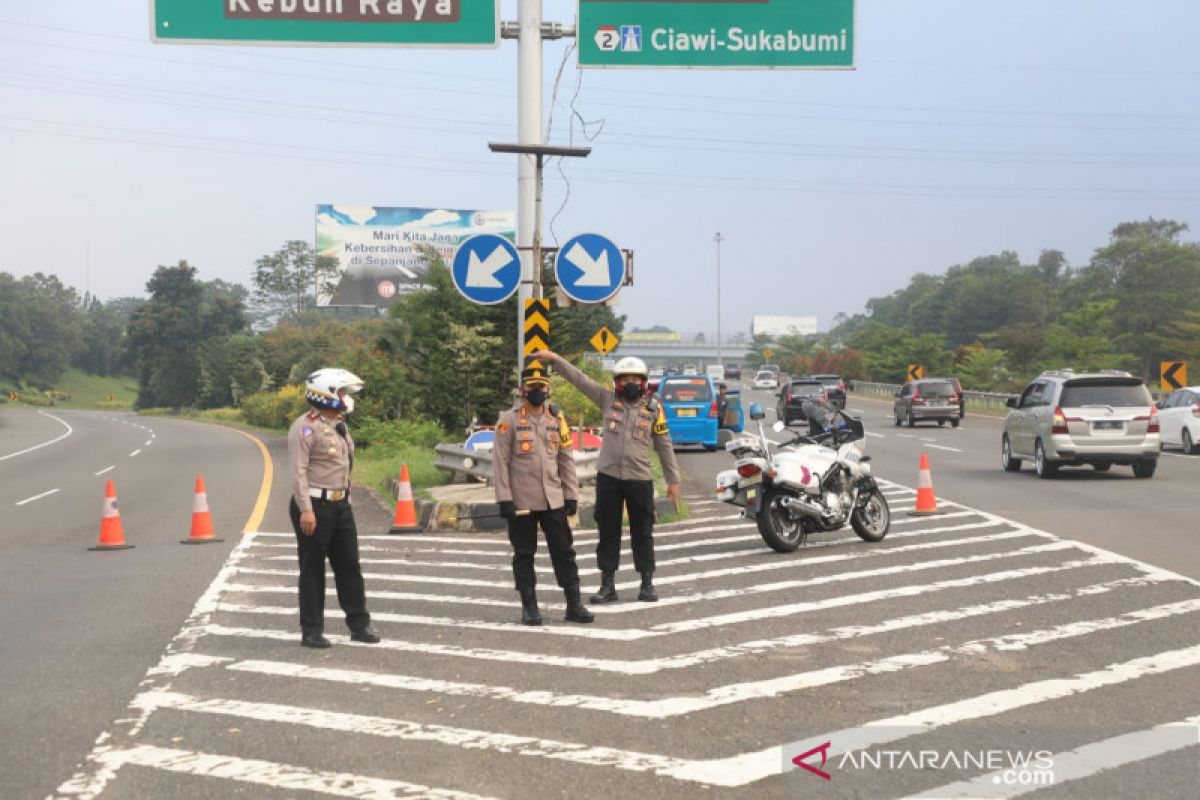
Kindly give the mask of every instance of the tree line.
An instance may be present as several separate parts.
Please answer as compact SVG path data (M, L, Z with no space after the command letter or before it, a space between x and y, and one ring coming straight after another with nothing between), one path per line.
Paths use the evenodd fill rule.
M397 300L385 316L344 321L315 306L318 291L328 292L337 265L319 257L306 242L290 241L256 261L249 288L219 280L200 281L198 270L186 262L157 268L146 284L147 299L123 298L106 303L80 296L55 278L39 274L19 279L0 273L0 374L49 389L70 365L95 374L134 374L138 380L137 408L242 408L250 421L273 426L284 425L305 406L300 389L305 377L320 366L339 365L360 375L368 385L355 408L358 420L425 420L448 430L461 429L474 419L487 424L511 405L516 382L517 298L490 307L472 304L454 288L449 270L433 250L426 250L428 287ZM553 346L568 354L580 354L601 325L619 333L625 321L606 307L551 308Z
M981 256L940 274L918 273L902 290L867 301L865 313L836 319L832 330L823 336L756 340L746 360L752 364L763 363L762 350L776 348L775 360L797 373L837 372L847 377L895 383L903 381L909 364L922 364L928 374L957 374L968 389L1009 392L1046 368L1072 368L1078 371L1110 368L1128 370L1151 381L1157 380L1159 361L1200 359L1200 243L1183 240L1187 224L1154 218L1117 224L1105 245L1097 248L1086 265L1072 267L1060 250L1044 249L1036 263L1023 265L1015 252Z

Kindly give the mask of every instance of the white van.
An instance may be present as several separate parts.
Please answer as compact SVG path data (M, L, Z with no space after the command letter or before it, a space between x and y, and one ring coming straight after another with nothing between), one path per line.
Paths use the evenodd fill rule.
M725 369L723 365L717 364L712 364L707 366L705 371L707 376L711 378L715 381L725 381Z

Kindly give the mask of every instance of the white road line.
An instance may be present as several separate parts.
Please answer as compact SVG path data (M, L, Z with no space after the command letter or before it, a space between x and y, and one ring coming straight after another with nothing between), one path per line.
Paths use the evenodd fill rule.
M148 440L144 443L144 447L147 447L151 445L152 444L152 440Z
M870 437L877 438L886 438L884 435L872 432L866 432L866 435Z
M990 717L1018 709L1200 664L1200 645L1111 664L1098 670L1063 679L1048 679L924 709L913 713L869 722L858 727L806 737L805 741L834 743L828 754L871 748L935 730L951 724ZM781 747L775 746L755 752L744 753L728 758L693 762L686 767L668 771L670 777L722 786L742 786L781 772Z
M648 614L677 605L694 605L704 602L807 587L893 573L897 568L853 573L839 573L811 578L756 584L748 587L662 596L657 603L649 605L634 603L600 606L595 609L596 613L607 615L638 612ZM932 547L951 546L969 542L993 540L999 538L1017 538L1018 531L966 540L953 540L942 543L931 543L916 545L908 549L928 549ZM416 582L426 582L425 576L378 574L368 573L365 577L375 580L406 580ZM256 570L247 568L239 571L246 574L285 576L294 581L295 573L283 570ZM512 589L509 582L489 582L475 581L472 585L493 588ZM454 579L437 577L433 582L454 585ZM849 555L831 557L827 560L846 560L855 556ZM637 582L617 584L621 588L636 586ZM1010 552L995 557L1011 557ZM939 561L935 565L945 565L946 561ZM665 578L658 583L667 583Z
M294 792L309 792L365 800L394 800L398 798L440 800L484 800L481 796L400 781L352 774L312 770L300 766L220 754L206 753L144 745L126 749L111 749L94 756L94 760L113 772L126 764L189 775L230 780Z
M43 498L54 494L62 490L59 487L54 489L50 490L14 503L15 506L22 506L28 503L30 503L42 498Z
M856 549L852 552L809 558L799 562L793 559L734 567L655 578L659 586L754 573L851 560L860 560L919 550L1026 536L1053 539L1050 544L1020 550L970 557L962 561L951 559L956 563L968 563L1027 554L1042 549L1081 549L1076 542L1060 540L1047 534L1020 529L969 539L949 539L900 547L871 550ZM407 571L403 573L368 573L363 576L374 580L512 589L512 581L492 581L420 574ZM851 579L843 576L861 577L932 568L930 564L945 565L944 561L926 562L858 573L845 573L809 578L804 585ZM992 526L1003 523L988 523L937 529L906 532L895 537L916 537L927 533ZM295 576L293 571L238 568L242 574L266 574ZM847 539L812 544L808 550L844 544L855 540ZM446 566L448 562L414 562L401 562L408 567ZM640 586L640 580L616 583L616 589L629 589ZM267 556L259 561L295 561L285 556ZM735 591L750 593L761 590L753 586ZM595 569L581 570L580 574L598 574ZM553 573L552 568L537 568L540 572ZM661 598L655 606L660 607L667 605ZM503 565L495 567L495 571L504 571Z
M1149 586L1165 581L1159 576L1138 576L1087 585L1065 592L1029 595L1023 598L1000 600L989 603L904 616L866 625L854 625L832 628L820 633L792 634L765 640L750 640L736 644L658 658L621 662L627 666L627 674L647 675L670 669L679 669L752 655L758 655L777 650L839 641L1012 611L1023 608L1098 596L1123 589ZM259 591L294 594L294 587L247 587ZM1052 571L1062 572L1082 566L1099 566L1091 562L1080 562L1073 564L1064 564ZM214 662L225 663L233 659L221 658ZM238 591L245 587L231 587L228 591ZM513 603L493 603L513 607ZM1009 574L1010 578L1023 577Z
M422 724L409 721L295 706L224 699L203 699L169 691L147 691L137 696L132 704L147 715L160 708L410 741L432 742L456 747L509 753L634 772L646 772L679 780L725 787L743 786L782 772L783 757L779 745L722 758L695 760L487 731ZM899 740L963 721L985 718L1022 708L1200 664L1200 645L1117 663L1069 678L1040 681L953 702L811 738L813 742L834 741L838 752L863 749Z
M227 665L229 669L282 677L303 678L358 685L369 685L401 690L497 699L520 703L554 707L574 707L632 717L666 719L751 700L779 697L796 692L857 679L868 675L883 674L951 661L956 656L1015 650L1121 628L1140 623L1200 611L1200 597L1106 618L1072 622L1047 629L980 639L918 652L906 653L767 679L710 687L702 693L648 700L626 699L595 695L565 694L547 690L521 691L507 686L438 680L411 676L336 669L316 669L310 664L250 660Z
M662 773L666 770L682 768L691 762L682 759L497 732L418 723L396 719L277 704L220 699L206 700L176 692L144 692L134 700L141 708L151 710L162 708L290 725L409 741L431 742L474 750L488 750L596 766L615 767L629 771Z
M966 797L983 799L1017 797L1031 792L1058 786L1131 764L1197 745L1200 741L1200 715L1148 729L1120 735L1066 752L1055 753L1047 758L1053 777L1052 783L1041 785L1015 785L1000 771L989 773L970 780L950 784L912 796L908 799Z
M663 668L653 660L637 662L544 654L486 648L467 648L386 638L381 643L371 646L378 649L452 656L488 661L505 661L614 672L629 675L651 673ZM1104 563L1094 558L1049 567L1034 567L996 572L927 584L912 585L804 603L773 607L761 616L779 617L822 609L897 598L918 596L946 589L964 588L1059 572L1069 569L1094 566ZM294 640L296 634L281 630L210 625L204 630L212 635L251 638ZM664 635L679 632L672 627L676 622L657 626L652 635ZM562 628L563 635L578 635L579 628ZM520 628L515 625L500 625L507 633ZM453 627L459 620L451 620L440 625ZM726 625L722 618L710 617L705 622L720 620ZM698 628L709 627L701 623Z
M931 449L935 449L952 452L959 453L965 452L958 448L943 446L935 444L930 444L926 446Z
M94 473L95 476L99 476L108 473L106 472L112 471L115 467L115 465L111 465L99 471Z
M69 436L73 433L73 429L65 420L43 411L38 411L39 414L50 418L66 427L67 432L55 438L37 445L15 452L0 456L0 462L49 446Z
M191 652L197 640L205 634L212 614L224 589L256 534L247 531L242 540L236 545L219 572L198 600L184 625L168 645L166 651L156 666L148 670L140 686L170 688L170 679L180 671L180 661L186 666L191 663ZM100 794L111 780L116 777L116 771L94 761L98 755L111 749L106 743L113 738L113 732L105 731L100 734L87 760L93 765L86 765L58 788L57 793L91 798ZM135 699L130 705L130 715L116 721L117 725L122 726L121 735L136 736L147 722L149 715L136 713Z
M129 454L129 457L136 457L141 451L140 449L136 449Z

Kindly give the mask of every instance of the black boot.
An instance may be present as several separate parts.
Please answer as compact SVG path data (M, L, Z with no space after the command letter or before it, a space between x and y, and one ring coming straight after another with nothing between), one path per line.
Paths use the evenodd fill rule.
M652 572L641 573L642 579L638 597L638 601L649 602L657 602L658 598L652 583Z
M521 620L522 624L532 626L538 626L542 625L542 618L539 611L535 588L533 587L519 589L521 597L522 605L522 616Z
M590 623L594 622L594 616L582 603L579 584L575 583L564 587L564 592L566 600L566 608L565 621L581 623Z
M615 602L618 598L614 583L615 572L602 572L602 578L601 585L596 593L590 597L590 602L594 604L601 604Z

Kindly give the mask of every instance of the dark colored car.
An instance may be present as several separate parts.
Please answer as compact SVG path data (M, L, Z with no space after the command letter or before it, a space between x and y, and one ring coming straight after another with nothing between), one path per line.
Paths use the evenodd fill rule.
M740 380L741 374L741 370L739 365L735 363L727 363L725 366L725 377L728 379L733 379Z
M899 426L906 423L911 428L917 421L934 421L943 426L948 420L954 428L960 424L959 394L949 380L940 378L927 378L906 383L896 394L894 402L894 417L895 425Z
M783 384L779 392L776 412L778 419L789 425L795 420L806 420L807 416L804 409L804 403L813 402L827 403L829 398L822 380L809 378L807 379L793 379Z
M815 380L820 380L825 388L829 401L835 404L840 408L844 408L846 403L846 385L841 376L834 374L817 374L809 377Z

